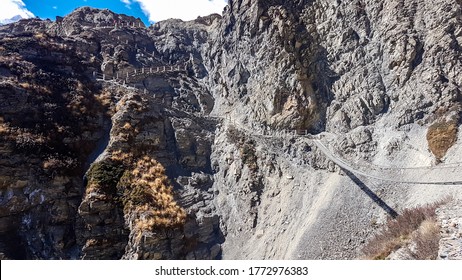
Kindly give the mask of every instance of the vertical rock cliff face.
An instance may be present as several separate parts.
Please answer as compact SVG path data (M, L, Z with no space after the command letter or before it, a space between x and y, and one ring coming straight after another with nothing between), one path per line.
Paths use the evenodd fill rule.
M323 140L346 161L361 165L366 171L375 166L390 167L391 177L416 176L409 167L459 163L460 145L457 140L460 133L462 2L456 0L370 1L280 1L229 1L222 16L213 15L188 22L168 20L147 28L138 20L104 10L81 8L55 22L32 19L0 27L0 152L0 252L2 258L169 259L238 259L357 258L365 241L378 229L390 212L433 201L450 194L460 198L462 194L457 187L380 181L340 171L309 138L288 136L285 130L327 135ZM447 173L421 175L422 180L444 181ZM168 66L176 66L176 70L155 72Z
M231 128L223 127L218 131L212 157L219 168L215 176L218 203L227 233L223 251L226 258L350 258L357 257L364 242L389 213L419 204L430 202L449 194L460 196L458 188L393 183L330 173L321 170L335 170L334 166L323 157L312 143L295 138L256 137L255 134L277 133L284 129L307 130L312 133L326 131L336 135L330 144L346 160L363 166L366 171L374 166L397 167L394 175L384 175L392 178L406 172L406 167L431 166L438 162L457 163L458 139L460 119L461 3L456 1L231 1L205 55L209 75L207 83L211 85L215 101L214 113L225 113ZM443 169L440 174L426 177L430 182L448 176ZM433 133L438 134L438 145L432 143ZM437 155L440 146L444 156Z
M325 128L326 109L331 95L331 85L335 78L334 73L329 68L324 47L320 45L316 34L309 32L302 18L305 4L289 2L285 4L260 1L232 1L225 12L220 28L211 44L206 63L210 69L209 82L217 94L216 111L227 112L235 119L257 129L267 128L276 129L307 129L313 132L319 132Z

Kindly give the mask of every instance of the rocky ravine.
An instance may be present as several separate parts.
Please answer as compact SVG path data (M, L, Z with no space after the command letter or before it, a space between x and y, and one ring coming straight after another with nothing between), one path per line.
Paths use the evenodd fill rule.
M358 258L363 245L385 220L387 213L364 190L371 192L398 213L405 208L434 201L451 194L457 200L462 196L459 186L397 184L355 177L343 172L325 157L310 139L297 137L264 137L290 130L331 133L330 146L341 152L344 160L398 168L396 176L405 168L459 163L461 83L462 3L456 0L426 1L282 1L238 0L229 2L222 15L213 15L188 22L168 20L146 28L139 20L107 11L82 8L53 22L31 19L0 27L1 163L0 176L0 251L3 258L53 259L58 258L113 259L342 259ZM187 71L160 73L141 76L129 82L139 90L124 87L119 83L97 81L92 74L99 71L109 77L136 69L187 63ZM443 172L433 180L445 180Z

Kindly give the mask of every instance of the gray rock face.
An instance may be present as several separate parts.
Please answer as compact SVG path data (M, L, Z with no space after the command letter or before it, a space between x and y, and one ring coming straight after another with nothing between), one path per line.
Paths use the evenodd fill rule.
M438 220L441 227L441 236L439 250L438 255L438 259L447 260L462 260L462 252L461 248L462 244L462 222L460 204L458 201L451 201L448 205L444 205L438 209Z
M32 19L0 27L0 195L0 253L3 258L172 259L342 259L359 257L361 247L386 217L383 203L399 212L403 208L434 201L449 194L459 198L462 194L457 187L400 185L356 177L344 172L326 157L309 138L287 136L288 132L331 133L323 139L347 161L396 168L396 178L409 167L433 165L437 160L428 150L425 135L428 127L443 120L460 124L461 76L462 4L457 0L363 1L288 1L232 0L221 15L213 15L188 22L168 20L146 28L139 20L105 10L81 8L55 22ZM140 213L124 212L123 190L118 189L121 174L95 189L86 176L89 165L116 160L124 172L142 156L149 156L163 166L173 187L174 199L184 210L186 217L181 227L134 231ZM150 73L126 78L127 73L167 65L186 65L186 71ZM456 143L440 161L447 164L458 164L460 144ZM105 82L95 80L97 74L104 74Z
M455 1L316 1L231 1L220 23L219 32L212 33L214 38L204 55L209 75L207 83L211 85L215 100L214 112L218 115L225 113L229 123L239 127L239 133L261 134L268 130L295 129L317 132L325 130L338 135L332 146L341 151L348 160L364 160L386 166L414 167L429 164L435 159L428 152L423 131L437 119L449 117L460 110L460 27L461 4ZM360 211L371 207L370 203L361 191L357 192L357 180L351 181L326 177L316 181L317 171L293 172L307 162L312 167L333 171L337 169L307 143L283 142L274 148L274 142L250 135L254 140L259 176L246 171L243 155L235 147L223 148L233 143L225 134L230 130L225 126L217 135L218 142L212 155L213 164L219 167L216 179L220 193L217 197L226 226L227 240L224 245L224 257L229 258L279 258L354 258L360 253L356 250L373 231L372 220L383 219L383 212L373 206L369 213ZM363 181L359 188L366 186L398 210L420 203L430 202L442 196L432 187L413 187L407 190L381 182ZM248 185L264 181L257 196L256 203L252 200L253 194ZM289 211L296 204L298 212L306 214L298 216ZM282 163L284 158L289 158L295 165ZM351 193L336 187L341 185L347 186ZM289 219L289 226L275 226ZM286 228L298 224L292 233ZM454 191L460 195L456 189L448 188L443 193ZM251 214L242 216L240 208ZM252 248L260 248L260 253L253 253ZM293 197L305 197L303 203ZM292 178L293 182L284 182L284 178ZM310 206L312 211L299 210ZM308 197L304 195L313 192L318 193ZM250 240L251 246L241 240ZM239 250L232 250L238 244Z

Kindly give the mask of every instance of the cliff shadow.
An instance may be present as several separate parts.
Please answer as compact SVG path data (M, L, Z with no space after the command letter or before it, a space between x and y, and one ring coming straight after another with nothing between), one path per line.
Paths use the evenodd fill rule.
M398 213L379 197L362 181L355 175L351 172L345 169L341 168L344 173L365 193L368 196L380 207L389 215L394 219L398 216Z

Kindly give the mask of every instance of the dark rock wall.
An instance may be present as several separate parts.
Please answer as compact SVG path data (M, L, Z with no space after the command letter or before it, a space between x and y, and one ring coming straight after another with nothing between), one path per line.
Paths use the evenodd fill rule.
M352 136L339 144L352 149L365 143L366 147L356 153L360 156L373 154L376 145L372 134L385 128L397 128L414 123L427 126L437 119L459 123L461 75L462 14L460 1L360 1L278 1L240 0L230 2L222 15L213 15L188 22L168 20L146 28L139 20L105 10L82 8L54 22L31 19L0 27L0 252L4 258L52 259L57 258L118 259L213 259L222 257L221 247L229 231L254 230L260 224L263 198L278 196L273 183L283 180L283 169L277 159L289 156L298 162L307 163L314 168L334 170L318 152L305 144L298 146L293 142L268 143L238 131L240 126L256 133L296 129L313 133L328 131ZM176 202L184 208L187 218L182 227L135 233L132 226L137 216L125 214L116 194L90 189L85 175L93 158L97 164L117 157L122 162L135 161L144 156L150 156L163 166L173 186ZM93 74L97 72L109 77L120 77L131 71L164 65L187 65L187 71L140 76L129 81L137 90L95 80ZM235 135L231 135L227 122L234 123ZM230 203L241 211L232 213ZM229 198L237 193L237 202Z

